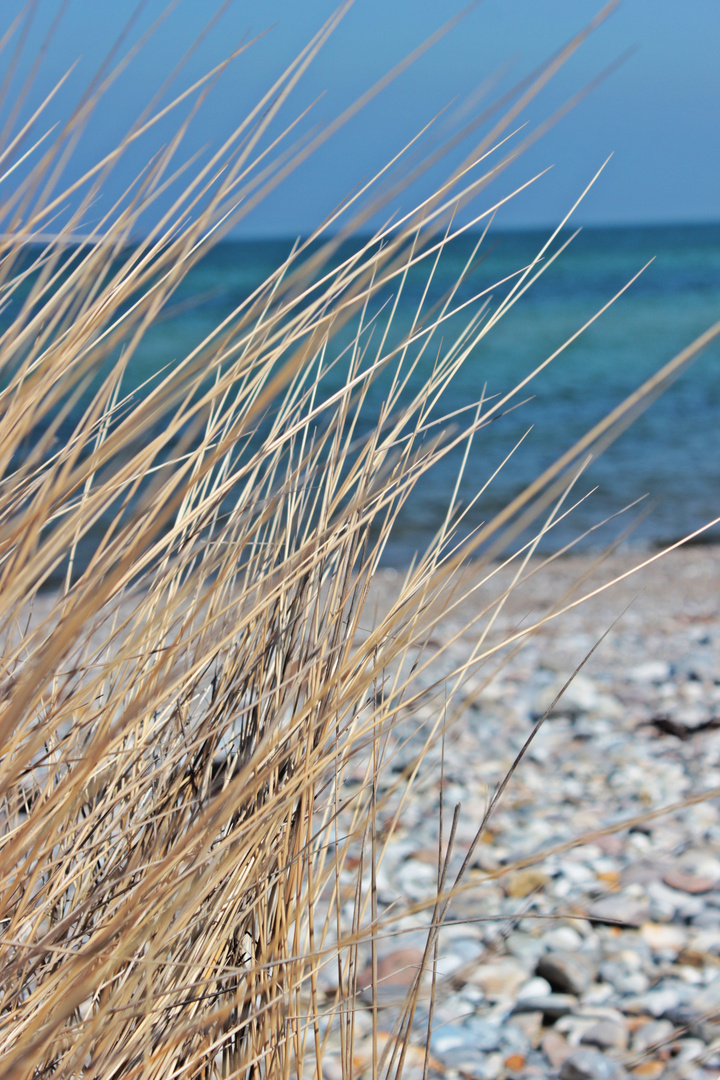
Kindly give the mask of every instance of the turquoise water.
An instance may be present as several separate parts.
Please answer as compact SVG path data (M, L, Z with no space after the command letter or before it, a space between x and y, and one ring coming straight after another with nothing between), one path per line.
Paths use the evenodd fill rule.
M531 384L532 400L477 435L460 495L467 502L531 424L534 428L508 466L501 471L470 519L471 526L487 519L632 390L720 317L720 225L586 229L481 342L446 394L444 408L449 412L478 399L485 383L489 394L507 391L570 336L650 259L655 261L613 307ZM653 509L634 529L633 540L656 544L672 540L720 513L720 346L714 344L591 466L577 487L579 494L597 485L598 490L546 540L544 547L557 547L642 496L648 496ZM281 242L243 242L222 244L187 280L183 295L207 294L204 302L154 330L138 363L147 367L172 359L261 281L288 250ZM402 563L428 539L443 515L460 459L460 451L438 466L419 486L401 518L387 558ZM548 235L537 231L493 235L486 244L489 254L457 296L460 302L528 263ZM440 266L428 302L433 303L452 286L474 243L474 238L458 241ZM408 326L425 283L425 271L418 271L404 294L397 324ZM591 543L600 545L631 523L627 515L593 536ZM366 425L373 423L372 406L384 396L382 379L371 398Z
M478 399L485 384L489 395L506 391L569 337L650 259L655 261L613 307L530 385L532 400L477 435L460 495L467 502L531 424L532 432L489 489L469 519L470 527L486 520L655 370L720 317L720 225L586 229L479 345L448 391L443 406L448 413ZM635 526L633 541L654 544L668 542L720 513L720 345L712 345L590 468L578 484L578 493L598 488L543 544L554 549L645 494L653 511ZM288 251L289 244L272 241L240 241L221 244L190 275L174 299L175 313L152 328L127 374L134 384L183 354L268 275ZM386 557L401 564L425 543L443 517L460 459L458 450L424 479L402 515ZM457 296L460 302L531 261L548 234L539 232L496 233L486 241L486 256ZM441 264L428 301L433 304L452 286L475 241L466 238L456 243ZM410 280L399 309L398 328L409 325L426 280L421 269ZM631 522L627 514L594 535L589 543L600 546ZM368 430L384 390L382 377L370 397L363 423Z

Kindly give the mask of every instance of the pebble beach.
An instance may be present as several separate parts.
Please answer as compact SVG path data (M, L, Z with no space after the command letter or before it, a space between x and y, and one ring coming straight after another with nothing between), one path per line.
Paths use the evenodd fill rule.
M382 821L395 820L377 874L378 925L376 998L372 1000L369 944L359 949L355 984L352 1057L355 1076L371 1077L373 1006L377 1011L378 1045L390 1053L405 997L421 964L436 887L441 796L446 843L453 806L461 804L447 880L452 881L467 855L490 800L539 718L550 710L491 817L439 933L436 961L424 972L403 1073L406 1080L423 1077L429 1025L428 1076L457 1080L617 1080L717 1080L720 1060L720 798L704 796L720 786L720 548L709 545L681 548L548 623L518 649L511 649L465 681L444 740L440 774L438 746L411 786L404 783L437 715L437 694L394 723L384 748L388 763L381 777ZM492 629L501 638L543 618L574 595L594 590L596 583L624 575L640 556L628 552L612 555L599 566L588 556L564 556L547 565L509 596ZM429 687L464 662L477 642L477 628L466 627L480 593L449 609L423 653L435 657L421 675ZM341 1077L339 1035L331 1028L322 1072L326 1080ZM329 965L319 972L319 988L328 1003L339 993L337 969ZM379 580L375 604L389 604L400 584L392 570ZM607 634L554 706L557 693L606 630ZM362 761L346 783L361 782ZM494 576L506 588L509 570Z

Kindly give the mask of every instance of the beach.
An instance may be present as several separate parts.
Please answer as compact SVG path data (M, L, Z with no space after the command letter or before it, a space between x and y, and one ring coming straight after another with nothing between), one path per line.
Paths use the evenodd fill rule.
M377 798L384 799L379 828L389 830L378 873L378 1026L388 1042L405 996L421 962L436 889L441 788L446 846L454 806L461 804L446 882L452 882L469 851L471 859L439 933L430 1075L488 1080L511 1077L603 1080L614 1077L714 1080L720 1061L720 599L720 548L695 546L677 550L539 629L523 647L507 656L492 679L476 671L462 688L442 747L436 738L412 784L406 784L438 716L437 693L399 719L388 736ZM636 550L613 554L600 565L590 556L566 556L542 568L508 599L495 625L498 639L547 616L580 577L586 593L598 582L625 574L641 557ZM479 607L479 593L440 620L425 651L435 654L421 679L441 686L451 668L463 665L479 635L470 628L445 649ZM372 1011L369 944L359 948L354 1052L357 1075L370 1076ZM433 963L422 980L405 1077L422 1077ZM491 799L536 722L549 707L548 714L473 851L471 845ZM389 606L401 578L389 571L377 586L376 603ZM320 981L329 1002L338 991L337 965L321 970ZM606 630L607 635L554 706L555 696ZM363 763L359 761L347 785L361 782ZM329 1054L322 1075L333 1080L333 1059ZM492 578L501 593L510 570Z
M197 17L139 4L110 23L34 0L7 23L2 149L5 189L0 313L2 666L0 677L0 1071L3 1079L296 1080L717 1080L720 1076L720 425L720 237L714 169L707 202L633 175L602 206L608 125L576 127L566 180L547 172L556 122L610 72L622 48L575 55L617 0L557 36L549 16L512 22L521 67L497 67L502 33L460 34L456 59L437 64L463 12L373 9L362 38L359 5L286 5L290 36L216 22L242 4ZM651 109L637 112L628 162L677 161L692 181L707 159L706 123L680 152L668 154L673 126L660 86ZM701 72L696 32L683 44L667 26L673 54ZM622 125L633 116L632 84L618 83ZM323 67L331 36L341 50Z
M626 549L605 557L583 554L530 560L511 590L518 566L467 564L454 585L436 599L437 622L415 657L415 699L384 727L376 786L378 802L377 917L375 928L361 924L351 984L339 981L336 957L317 971L319 998L331 1013L340 994L353 1004L353 1071L360 1080L372 1076L372 1013L376 1007L380 1050L394 1047L393 1035L423 957L437 894L440 808L443 859L447 859L445 894L455 893L442 917L436 953L422 976L403 1077L421 1080L430 1020L429 1076L438 1080L619 1080L716 1080L720 1054L720 546L684 546L656 560L653 550ZM380 568L372 583L356 648L401 595L403 572ZM339 875L343 933L356 939L357 865L369 853L365 839ZM360 742L340 789L351 807L367 779L371 749ZM341 1046L335 1013L322 1066L323 1080L341 1078ZM333 953L333 877L315 912L316 923L330 928L324 944ZM537 733L477 839L491 801L536 725ZM57 609L55 593L38 597L32 622ZM373 999L371 937L377 946L377 988ZM459 808L452 851L446 849L454 807ZM469 663L483 633L483 664ZM394 671L388 670L385 690L390 693Z

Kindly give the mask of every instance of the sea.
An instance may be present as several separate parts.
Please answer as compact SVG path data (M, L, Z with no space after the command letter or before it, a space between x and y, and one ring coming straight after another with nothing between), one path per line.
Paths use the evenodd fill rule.
M496 474L464 519L462 537L487 521L650 376L720 318L720 223L583 229L470 353L436 408L437 416L454 413L484 397L505 394L566 342L646 265L645 270L608 310L556 357L518 396L519 405L479 431L473 440L458 493L461 505L468 506L491 475ZM720 515L720 339L709 347L583 471L565 505L579 504L542 538L540 548L548 552L578 541L582 549L603 547L615 540L653 548L671 543ZM136 386L182 356L264 280L289 253L291 240L228 240L217 245L187 277L168 312L148 333L128 371L128 383ZM510 286L497 284L530 263L548 238L549 230L490 232L483 242L474 270L456 293L456 303L473 302L444 329L422 359L406 391L410 394L427 378L443 336L446 341L478 303L471 298L485 291L493 311ZM402 509L384 557L387 564L402 566L427 545L444 517L465 451L461 445L424 476ZM466 235L450 244L439 263L425 301L427 309L440 302L456 282L478 238ZM411 273L401 294L389 339L390 345L410 326L427 283L426 262ZM379 375L363 411L360 434L372 428L392 374L391 367ZM697 542L720 542L720 527L706 530ZM354 239L344 242L339 258L361 241ZM389 285L384 301L394 301L396 285ZM528 539L527 529L514 543Z

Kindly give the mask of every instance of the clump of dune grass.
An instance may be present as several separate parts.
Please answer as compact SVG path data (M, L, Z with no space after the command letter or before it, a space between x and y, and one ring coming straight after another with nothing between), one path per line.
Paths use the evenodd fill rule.
M472 151L430 198L341 258L338 229L354 232L395 197L383 174L339 209L191 352L133 396L125 390L127 369L149 328L163 315L190 269L313 147L292 142L291 128L269 143L267 133L300 74L341 17L339 11L216 152L186 168L179 156L188 119L90 232L85 218L119 160L169 109L153 102L118 148L77 182L63 184L64 168L93 108L102 108L102 79L61 129L42 141L42 108L28 122L13 114L1 150L0 296L12 316L1 334L0 628L3 636L0 731L0 1049L4 1077L281 1077L317 1075L329 1036L339 1038L344 1076L353 1075L353 1020L359 949L393 928L378 910L376 871L397 820L391 798L407 798L453 719L453 689L513 642L491 636L505 593L483 600L494 557L532 520L542 520L535 540L508 557L519 582L538 539L572 503L571 486L589 451L600 449L719 329L714 327L566 454L498 517L467 539L455 489L435 538L375 616L368 599L397 514L427 471L512 406L524 386L499 399L483 397L451 426L439 422L443 388L492 327L560 250L558 231L494 302L486 290L458 314L457 287L432 311L421 296L412 326L397 341L391 322L411 268L425 266L428 284L445 248L460 231L455 218L538 132L505 145L521 111L585 35L462 132L478 131ZM443 678L442 705L422 730L422 748L412 769L384 785L390 733L429 695L422 650L441 614L472 587L478 594L473 662ZM391 1039L376 1040L375 1072L399 1077L418 995L419 973ZM428 966L449 900L464 880L446 877L453 823L439 849L437 898L428 920ZM370 387L381 370L389 388L368 435L358 434ZM180 193L142 240L130 242L164 188ZM329 964L338 972L334 997L318 990L318 974ZM217 70L177 99L200 104ZM431 353L430 374L418 390L408 376ZM472 223L484 230L498 206L483 206ZM441 148L433 147L416 171L436 161ZM475 553L471 587L462 571Z

